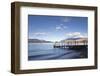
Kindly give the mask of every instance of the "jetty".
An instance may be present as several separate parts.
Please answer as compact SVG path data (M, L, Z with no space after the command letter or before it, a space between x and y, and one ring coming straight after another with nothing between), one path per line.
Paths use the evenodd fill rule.
M62 48L75 49L83 49L88 47L88 39L86 38L81 38L79 39L72 39L64 40L59 42L55 42L54 44L54 48Z

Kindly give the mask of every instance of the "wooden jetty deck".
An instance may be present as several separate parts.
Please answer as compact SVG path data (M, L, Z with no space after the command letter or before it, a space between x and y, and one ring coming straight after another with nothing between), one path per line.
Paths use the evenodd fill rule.
M54 48L65 48L74 49L78 49L87 48L88 44L88 40L86 39L80 39L78 40L67 40L63 42L55 42L54 44Z

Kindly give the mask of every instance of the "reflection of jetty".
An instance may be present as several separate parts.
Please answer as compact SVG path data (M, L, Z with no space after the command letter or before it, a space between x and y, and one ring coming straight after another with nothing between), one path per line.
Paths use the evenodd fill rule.
M78 39L72 39L64 40L60 42L55 42L54 47L55 48L65 48L74 49L87 48L88 43L88 39L86 38L80 38Z

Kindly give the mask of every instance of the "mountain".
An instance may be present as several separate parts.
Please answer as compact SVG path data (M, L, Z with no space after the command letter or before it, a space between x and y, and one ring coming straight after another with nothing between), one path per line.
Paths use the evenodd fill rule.
M31 43L53 43L50 41L42 40L38 39L28 39L28 42Z

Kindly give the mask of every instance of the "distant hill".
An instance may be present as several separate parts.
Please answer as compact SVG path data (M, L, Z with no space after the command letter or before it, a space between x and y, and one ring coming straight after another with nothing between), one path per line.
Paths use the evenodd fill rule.
M38 39L28 39L28 42L31 43L53 43L50 41L42 40Z

